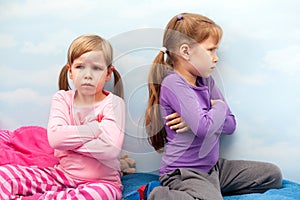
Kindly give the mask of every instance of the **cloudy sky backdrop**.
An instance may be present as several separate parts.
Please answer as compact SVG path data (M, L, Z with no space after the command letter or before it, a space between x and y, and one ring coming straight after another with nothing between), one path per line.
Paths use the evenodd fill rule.
M217 69L213 75L236 116L238 124L236 132L233 136L222 138L222 155L227 158L236 159L247 159L273 162L280 166L286 179L300 182L300 131L300 103L300 76L300 2L296 0L275 1L271 0L250 0L240 1L230 0L192 1L156 0L150 1L130 0L126 1L72 0L12 0L8 1L0 0L0 76L1 80L0 93L0 129L13 130L22 126L35 125L46 127L52 95L57 91L57 80L60 68L66 63L67 49L72 40L81 34L92 33L98 34L111 41L115 51L114 63L121 73L125 84L125 97L127 104L127 123L124 150L137 160L138 171L154 171L158 169L160 157L147 143L143 127L143 117L147 99L147 90L146 85L149 66L161 45L161 36L163 29L171 17L182 12L191 12L205 14L223 27L224 35L219 51L220 62Z

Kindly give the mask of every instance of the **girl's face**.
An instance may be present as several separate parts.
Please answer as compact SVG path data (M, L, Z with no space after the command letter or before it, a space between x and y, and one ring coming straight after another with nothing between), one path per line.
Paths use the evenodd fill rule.
M205 78L209 77L215 68L218 61L218 58L216 53L218 46L215 39L216 38L210 37L201 43L196 45L195 47L191 48L190 53L189 61L192 65L194 69L193 72L196 76L200 76L204 78Z
M73 80L74 86L77 90L78 94L82 96L94 96L99 93L102 92L105 82L109 81L111 76L112 71L108 69L107 65L105 61L104 56L102 51L91 51L86 53L75 59L71 66L69 66L69 75L71 80Z

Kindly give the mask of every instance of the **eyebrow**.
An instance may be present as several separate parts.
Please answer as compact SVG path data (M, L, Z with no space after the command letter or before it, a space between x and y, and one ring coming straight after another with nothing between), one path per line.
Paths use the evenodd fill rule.
M103 67L107 67L107 66L100 63L95 62L97 63L92 62L94 63L88 63L92 65L92 66ZM79 61L76 62L76 61L71 64L74 65L72 64L78 65L86 65L86 63Z

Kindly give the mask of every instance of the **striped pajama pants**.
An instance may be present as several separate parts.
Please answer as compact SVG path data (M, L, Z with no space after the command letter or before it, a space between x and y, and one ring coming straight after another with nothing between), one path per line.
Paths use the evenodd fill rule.
M80 181L69 178L60 170L52 167L42 168L31 166L30 167L17 165L4 165L0 167L0 200L17 199L32 199L52 200L56 199L58 200L62 199L83 200L120 200L122 197L122 193L120 189L111 183L103 181Z

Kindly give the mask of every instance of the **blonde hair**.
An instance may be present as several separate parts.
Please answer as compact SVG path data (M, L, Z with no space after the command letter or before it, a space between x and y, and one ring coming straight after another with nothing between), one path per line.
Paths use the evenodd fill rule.
M167 48L166 52L160 51L153 61L148 78L148 83L149 97L145 115L146 132L147 132L149 141L156 151L161 151L166 142L166 132L164 126L164 122L161 116L159 103L160 89L162 81L167 74L168 69L172 68L177 59L176 53L182 44L187 44L191 46L204 41L211 36L215 38L218 44L222 36L222 28L210 19L202 15L189 13L182 13L182 14L175 16L170 20L165 29L163 39L163 47ZM165 62L164 55L168 55Z
M112 66L113 54L113 50L109 42L106 40L97 35L89 34L85 35L82 35L76 38L71 44L68 50L67 64L62 68L59 77L59 89L62 90L70 90L71 88L68 81L68 70L67 65L71 66L75 59L79 57L85 53L92 51L102 51L104 56L105 61L108 67L108 68ZM113 71L114 77L114 94L115 94L123 98L124 94L123 93L123 86L120 74L118 72L115 68Z

